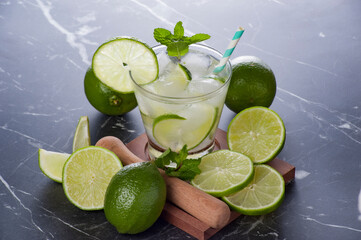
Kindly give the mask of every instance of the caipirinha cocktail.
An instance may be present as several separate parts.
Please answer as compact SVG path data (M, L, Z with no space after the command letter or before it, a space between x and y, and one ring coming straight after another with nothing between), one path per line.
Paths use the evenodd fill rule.
M148 139L148 148L150 157L153 158L158 156L168 148L177 152L186 144L190 155L195 154L203 155L213 150L214 144L214 138L224 103L231 75L231 65L227 63L226 68L220 73L215 76L212 72L223 55L217 51L204 45L196 44L189 45L189 51L184 56L178 57L169 56L166 46L161 45L153 48L158 60L159 68L159 74L157 79L152 82L145 84L140 84L134 79L135 86L134 90Z

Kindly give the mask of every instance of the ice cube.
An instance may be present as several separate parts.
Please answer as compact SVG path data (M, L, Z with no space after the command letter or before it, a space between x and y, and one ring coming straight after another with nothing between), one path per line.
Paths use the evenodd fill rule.
M198 78L203 76L207 76L210 67L212 63L211 57L207 55L200 53L190 51L190 52L183 57L181 61L181 65L182 63L191 73L193 78Z
M188 93L192 96L196 96L206 94L212 92L216 90L224 84L220 81L213 78L202 77L204 78L193 79L190 82L187 89Z
M157 55L159 67L159 75L162 75L166 68L169 63L172 63L172 61L169 57L167 53L164 51L161 52L157 54Z

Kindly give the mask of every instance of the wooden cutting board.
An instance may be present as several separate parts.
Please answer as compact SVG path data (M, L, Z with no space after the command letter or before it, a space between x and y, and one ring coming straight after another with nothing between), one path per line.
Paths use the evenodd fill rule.
M186 212L180 209L176 206L169 202L166 202L161 217L168 222L184 231L198 239L203 240L209 239L211 237L221 229L212 228ZM277 170L283 177L286 183L286 184L294 179L295 175L295 167L292 165L278 158L275 158L267 164ZM130 151L131 151L140 158L145 160L149 160L147 152L147 137L145 133L144 133L133 140L126 145ZM224 149L228 149L226 133L225 131L218 129L216 133L215 150ZM232 211L229 223L233 221L238 218L242 214Z

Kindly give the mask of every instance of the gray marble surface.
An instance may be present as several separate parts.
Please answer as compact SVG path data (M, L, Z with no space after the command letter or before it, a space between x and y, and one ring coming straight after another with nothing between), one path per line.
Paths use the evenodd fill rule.
M188 34L205 32L213 37L205 43L221 51L226 48L236 28L240 25L246 30L233 56L254 55L263 59L274 70L277 80L277 95L271 107L283 118L287 131L286 145L278 157L296 166L296 180L287 186L285 200L278 210L268 215L253 217L242 216L215 235L212 239L361 239L361 13L361 2L356 0L313 1L309 0L284 1L280 0L165 1L67 0L0 0L0 218L0 239L194 239L191 236L160 219L149 230L137 235L120 235L106 220L102 211L87 212L77 209L66 199L61 184L53 182L42 174L38 166L38 148L61 152L71 152L73 135L79 117L85 115L89 116L93 144L103 136L112 135L127 143L144 132L137 108L122 116L110 117L97 112L87 101L83 88L83 79L94 52L101 43L112 37L125 35L136 37L151 45L156 45L152 35L154 27L171 28L177 21L182 20ZM225 107L219 128L226 130L229 123L235 115Z

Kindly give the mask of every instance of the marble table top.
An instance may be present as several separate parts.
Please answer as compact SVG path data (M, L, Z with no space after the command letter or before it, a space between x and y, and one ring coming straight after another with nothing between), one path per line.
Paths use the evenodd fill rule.
M43 175L38 165L38 149L71 153L74 130L80 116L89 116L92 145L103 136L112 135L127 143L144 132L138 109L120 116L108 116L100 113L89 104L84 94L83 79L94 52L100 44L112 37L125 35L136 37L151 45L157 44L153 38L153 29L157 27L171 28L179 20L183 21L187 34L203 32L212 36L206 43L221 51L226 48L237 26L243 26L246 30L232 57L250 55L261 57L273 70L277 80L277 95L270 108L276 111L284 121L287 130L285 147L278 157L297 167L295 181L287 185L284 202L275 212L262 216L242 216L216 234L213 239L361 239L361 13L360 1L345 0L323 1L301 0L290 1L280 0L246 1L228 0L217 1L135 0L127 1L105 0L0 0L0 227L0 239L195 239L190 235L160 219L145 232L135 235L122 235L106 220L103 211L88 212L77 209L66 199L61 185L52 181ZM224 131L235 114L225 107L219 127Z

